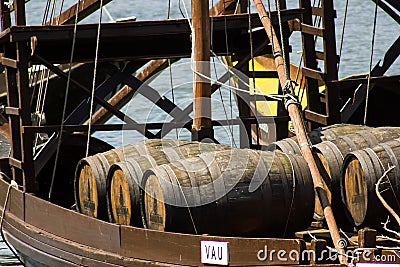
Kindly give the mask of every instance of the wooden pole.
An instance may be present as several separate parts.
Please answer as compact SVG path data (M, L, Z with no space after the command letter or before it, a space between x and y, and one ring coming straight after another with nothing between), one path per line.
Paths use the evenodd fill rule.
M192 35L192 67L195 71L194 76L193 94L194 108L194 118L192 128L192 140L202 141L205 138L213 138L211 115L211 82L206 78L210 77L210 43L211 35L210 30L209 7L209 0L192 0L191 3L193 32Z
M315 190L319 198L324 210L324 214L335 248L339 254L339 259L341 264L347 264L347 259L341 255L345 255L345 251L343 247L341 247L340 236L332 210L328 199L326 190L324 189L322 176L319 171L312 151L310 147L299 105L296 102L288 100L285 104L292 122L298 141L300 145L302 154L308 165L311 173ZM269 17L261 0L253 0L259 14L261 20L269 39L273 41L273 52L275 59L275 63L279 78L282 88L285 88L288 81L286 75L284 63L280 44L273 28Z

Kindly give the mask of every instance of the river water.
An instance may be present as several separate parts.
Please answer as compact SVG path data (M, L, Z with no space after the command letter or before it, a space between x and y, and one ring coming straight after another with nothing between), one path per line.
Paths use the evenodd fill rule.
M374 15L374 2L365 0L349 0L349 6L339 74L342 78L352 74L368 73L369 63ZM147 20L166 19L168 15L168 0L138 1L115 0L108 4L102 18L102 22L109 22L116 19L136 16L138 20ZM192 97L190 64L187 59L171 67L172 79L168 70L161 74L153 81L149 85L171 99L174 95L175 102L181 107L187 106ZM373 62L374 65L382 59L388 47L399 37L400 27L384 12L379 10L378 14ZM143 98L137 97L125 108L126 112L139 122L151 121L158 122L171 118L155 108ZM220 119L236 117L237 111L232 103L232 94L225 88L213 97L213 119ZM141 140L141 136L131 131L124 131L120 134L106 132L94 134L98 137L116 146L134 141ZM27 20L30 25L34 24L38 25L42 22L46 1L42 0L31 0L27 6ZM20 266L18 261L0 238L0 266ZM225 128L221 127L215 131L221 142L235 146L237 142L237 129ZM337 43L339 48L345 4L345 0L335 0L335 7L337 11ZM181 18L182 15L178 7L178 0L171 0L170 18ZM180 139L190 139L190 133L185 130L180 131L173 131L166 137L174 137L178 135ZM300 33L294 33L291 38L294 51L300 51ZM214 78L221 75L225 68L215 59L215 67L212 67ZM400 74L400 65L397 60L386 74ZM99 19L99 12L86 19L81 23L96 23ZM295 7L299 1L288 0L288 7ZM299 61L299 57L294 52L291 61L295 64ZM68 7L76 1L64 0L64 7ZM185 15L184 1L181 0L181 9ZM59 12L61 0L57 5L55 15ZM109 121L118 123L117 119L113 118ZM189 9L190 0L185 0ZM174 89L173 93L171 89L171 79ZM230 137L233 131L234 138ZM213 0L209 0L212 5Z

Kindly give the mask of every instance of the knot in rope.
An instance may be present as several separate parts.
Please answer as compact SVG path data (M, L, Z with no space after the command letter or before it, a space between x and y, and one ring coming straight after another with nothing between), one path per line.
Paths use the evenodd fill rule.
M297 82L289 79L288 80L287 79L283 88L284 95L285 94L290 94L295 91L292 89L296 86L298 86Z
M295 90L293 90L293 85L297 85L297 83L296 82L291 80L287 80L285 84L283 89L284 95L284 100L285 108L288 109L289 105L293 104L297 105L301 105L300 104L297 97L293 94L291 93Z

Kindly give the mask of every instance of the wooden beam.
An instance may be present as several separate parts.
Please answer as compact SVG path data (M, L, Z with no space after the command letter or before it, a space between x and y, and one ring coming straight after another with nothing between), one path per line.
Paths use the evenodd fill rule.
M78 21L82 20L100 8L100 0L80 0L78 3L72 6L60 14L59 16L55 17L50 21L46 22L45 26L46 25L56 25L73 24L75 20L76 9L78 8ZM105 5L112 1L113 0L103 0L103 5Z
M126 123L131 123L135 125L137 124L135 121L125 114L119 110L109 104L108 102L101 98L96 95L95 94L94 98L96 102L105 108L106 108L118 118ZM68 79L68 76L62 70L55 66L50 63L43 58L38 55L36 55L32 56L38 60L51 71L60 77L64 79ZM78 82L72 79L70 79L71 84L84 92L88 95L92 94L91 93L91 90L87 88ZM145 136L154 137L152 133L145 129L136 129Z
M210 38L211 40L209 13L208 7L209 1L207 0L200 1L196 0L192 0L192 20L193 30L192 45L193 49L192 60L194 64L195 71L194 76L193 94L194 108L194 112L193 131L198 132L202 131L204 129L209 129L212 127L211 122L211 84L207 77L210 77L210 67L209 63L210 59Z

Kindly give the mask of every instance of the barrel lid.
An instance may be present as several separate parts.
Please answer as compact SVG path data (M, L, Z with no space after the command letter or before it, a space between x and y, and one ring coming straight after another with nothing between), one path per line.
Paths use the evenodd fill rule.
M92 168L95 168L84 162L81 161L79 165L79 173L77 177L77 192L76 196L77 206L79 211L84 214L93 217L97 217L98 203L98 193L96 179Z
M150 229L162 231L165 229L166 221L166 208L164 202L164 197L162 188L158 178L155 174L151 174L147 176L144 188L143 202L144 202L143 209L144 207L143 214L144 212L145 227Z
M372 165L366 162L368 161L362 160L360 161L356 154L356 153L348 154L345 160L343 172L343 181L342 194L343 200L352 219L357 227L363 223L367 213L368 201L368 186L364 170L371 170Z
M132 211L130 193L129 187L126 176L124 172L121 168L115 168L111 173L111 180L109 190L110 204L113 221L116 223L124 225L130 225Z

